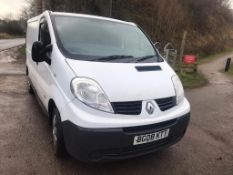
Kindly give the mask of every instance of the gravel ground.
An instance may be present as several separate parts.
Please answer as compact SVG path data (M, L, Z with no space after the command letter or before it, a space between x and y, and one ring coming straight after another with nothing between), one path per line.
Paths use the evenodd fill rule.
M53 155L52 146L51 129L43 112L34 97L28 94L26 90L26 78L23 74L26 66L22 63L3 61L0 65L0 165L0 174L77 174L81 175L102 174L110 175L125 174L129 175L152 174L168 175L175 174L185 174L233 175L233 116L232 112L233 106L233 80L219 72L224 66L225 58L220 58L215 61L201 66L199 70L203 72L210 82L207 86L197 89L187 90L186 94L190 101L192 106L192 118L187 132L184 138L177 144L168 149L156 153L151 155L138 158L111 163L87 164L79 162L70 157L62 159L58 159ZM9 58L10 52L2 54L0 51L0 59ZM11 53L15 53L13 49Z

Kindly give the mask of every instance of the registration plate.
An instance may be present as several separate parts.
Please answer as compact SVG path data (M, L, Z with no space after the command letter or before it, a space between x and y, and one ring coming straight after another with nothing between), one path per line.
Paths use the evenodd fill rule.
M144 135L136 136L134 137L134 141L133 145L138 145L148 143L157 141L168 137L169 135L169 133L170 129L166 129L166 130L159 131L157 132Z

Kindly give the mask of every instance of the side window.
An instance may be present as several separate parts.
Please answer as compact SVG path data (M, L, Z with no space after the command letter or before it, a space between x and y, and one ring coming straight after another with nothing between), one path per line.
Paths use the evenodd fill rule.
M39 29L39 35L38 40L42 42L43 44L43 46L48 46L46 45L51 44L51 39L48 27L48 25L45 19L43 17L40 22Z

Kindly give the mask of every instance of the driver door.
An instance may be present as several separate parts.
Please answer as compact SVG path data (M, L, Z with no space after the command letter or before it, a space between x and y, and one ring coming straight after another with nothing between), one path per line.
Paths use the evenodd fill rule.
M51 85L53 80L52 77L51 67L46 61L37 63L36 72L37 82L37 93L41 101L45 107L47 107L49 98L50 86ZM43 43L43 47L45 47L51 44L52 44L51 41L50 32L47 21L46 20L44 17L42 17L39 24L39 32L38 41L40 41ZM47 57L51 59L52 51L46 53Z

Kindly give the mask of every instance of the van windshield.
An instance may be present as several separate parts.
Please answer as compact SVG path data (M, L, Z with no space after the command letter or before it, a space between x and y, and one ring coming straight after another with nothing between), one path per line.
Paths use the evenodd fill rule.
M125 63L128 62L158 62L158 55L151 43L142 31L136 26L119 22L117 22L99 19L82 17L55 15L53 15L53 21L55 28L56 37L58 42L59 47L62 51L65 56L69 58L74 59L89 61L119 62Z

